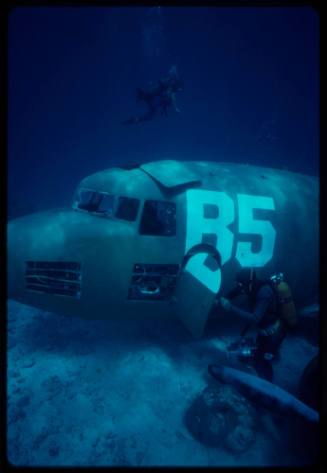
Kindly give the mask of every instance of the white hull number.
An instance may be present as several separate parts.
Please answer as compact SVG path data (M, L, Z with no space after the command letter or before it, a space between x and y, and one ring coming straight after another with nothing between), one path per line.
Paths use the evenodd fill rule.
M185 253L195 245L202 242L205 234L215 238L217 251L221 254L222 266L232 257L234 234L228 227L235 220L235 208L233 200L224 192L194 189L189 189L186 194L187 202L187 224ZM270 197L258 196L243 194L237 194L238 218L238 234L257 235L261 237L261 248L259 252L253 252L251 248L251 242L237 242L235 256L242 267L262 267L272 259L276 236L276 232L271 222L264 220L256 220L253 214L254 209L275 210L274 200ZM214 293L219 291L221 283L221 272L220 268L214 271L204 264L207 256L205 253L199 253L190 260L186 268L192 275Z

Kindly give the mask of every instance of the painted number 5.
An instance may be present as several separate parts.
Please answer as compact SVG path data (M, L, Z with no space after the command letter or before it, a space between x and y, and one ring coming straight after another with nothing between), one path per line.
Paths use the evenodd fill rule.
M239 227L238 229L240 234L259 235L261 236L262 240L261 250L257 253L253 253L251 250L251 242L238 242L236 253L236 258L243 267L259 267L263 266L272 258L276 236L276 232L270 221L260 220L255 220L253 216L253 209L275 210L274 202L272 197L254 196L243 194L237 194L239 213Z

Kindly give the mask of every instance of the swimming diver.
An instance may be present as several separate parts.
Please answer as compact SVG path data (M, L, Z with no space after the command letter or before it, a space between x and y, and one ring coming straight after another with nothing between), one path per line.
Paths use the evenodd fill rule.
M237 286L228 294L228 298L220 297L219 302L225 311L231 312L247 321L248 323L257 325L258 330L256 339L254 345L243 352L244 356L243 361L247 359L253 363L253 365L259 376L269 381L273 379L273 372L271 361L278 355L278 350L287 333L287 323L280 315L278 295L271 281L264 281L257 278L253 268L242 268L236 275ZM240 293L245 293L248 297L252 312L241 309L229 301Z
M176 66L172 66L169 71L167 77L160 79L157 84L150 83L149 89L142 89L140 88L136 89L137 99L139 101L143 101L147 106L147 110L144 115L137 117L132 117L122 122L122 124L127 125L140 123L152 120L158 111L163 115L168 116L167 110L171 107L173 108L175 112L180 113L176 103L176 93L182 90L183 81L179 78Z

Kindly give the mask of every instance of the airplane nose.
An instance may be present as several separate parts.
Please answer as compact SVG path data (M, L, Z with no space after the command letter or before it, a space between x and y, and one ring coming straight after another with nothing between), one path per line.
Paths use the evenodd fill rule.
M81 267L87 256L92 262L95 258L97 240L99 235L104 234L109 247L113 228L109 222L104 231L102 219L94 220L90 216L68 209L36 213L10 221L7 226L7 296L28 304L39 306L41 302L46 309L51 297L57 296L58 301L54 304L59 304L67 300L69 306L80 296Z
M32 262L36 260L41 260L46 261L59 259L62 254L63 246L65 239L65 234L57 214L48 215L39 213L41 214L33 214L10 221L7 225L7 294L9 298L19 299L25 289L25 275L28 262Z
M133 258L133 240L135 229L129 222L120 222L68 209L63 209L33 214L10 221L7 226L7 291L8 297L24 303L57 313L87 317L108 318L108 308L124 303L128 290Z
M103 222L94 221L90 216L68 209L35 213L10 221L7 226L7 296L28 304L39 306L40 301L44 301L44 306L48 308L48 299L52 294L59 297L68 296L69 304L79 296L81 273L81 263L85 258L87 251L90 258L94 257L95 248L93 244L101 229L99 227ZM113 227L109 225L106 229L105 237L109 243Z

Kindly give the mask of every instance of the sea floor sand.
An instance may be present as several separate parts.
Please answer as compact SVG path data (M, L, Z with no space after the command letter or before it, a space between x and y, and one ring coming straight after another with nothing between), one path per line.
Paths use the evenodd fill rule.
M119 466L241 466L286 465L311 463L310 451L299 453L300 445L290 438L300 428L293 419L278 419L265 409L260 410L255 442L247 451L236 455L220 447L207 446L194 439L184 423L184 414L194 400L208 384L217 382L209 378L207 367L209 363L226 363L225 348L239 333L216 334L213 321L201 340L193 340L179 323L146 323L115 321L92 321L69 318L46 312L9 300L8 305L7 398L7 458L14 465L89 466L94 465ZM282 347L280 359L274 368L276 384L295 394L300 376L305 365L317 352L317 347L301 337L289 336Z

